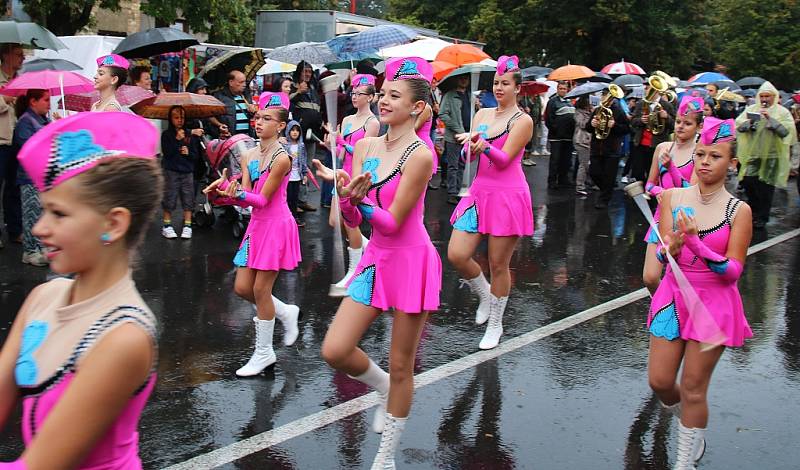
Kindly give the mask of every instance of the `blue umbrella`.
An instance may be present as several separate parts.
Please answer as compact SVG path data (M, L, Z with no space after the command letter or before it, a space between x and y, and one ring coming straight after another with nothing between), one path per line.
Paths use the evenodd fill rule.
M337 55L363 51L374 51L385 47L389 47L404 44L412 41L418 34L412 29L404 26L396 25L379 25L361 32L351 35L336 37L326 42Z
M689 79L689 82L696 84L707 84L722 81L726 81L733 82L730 78L720 73L714 72L702 72L695 75Z

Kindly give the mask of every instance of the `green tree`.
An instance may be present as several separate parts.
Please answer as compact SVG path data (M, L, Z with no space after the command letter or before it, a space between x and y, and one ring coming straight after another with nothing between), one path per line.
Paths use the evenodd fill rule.
M23 8L33 21L47 28L57 36L74 35L92 22L92 10L96 6L118 12L120 8L120 0L22 0Z
M434 29L445 35L465 39L469 37L469 20L476 12L474 1L466 0L449 0L444 2L419 0L388 0L389 10L388 18L393 21Z
M737 77L757 75L772 81L775 86L781 89L790 89L797 86L800 81L800 38L800 3L796 0L778 0L767 2L751 0L725 0L719 2L715 24L712 27L716 38L717 52L714 57L716 61L727 66L731 75Z

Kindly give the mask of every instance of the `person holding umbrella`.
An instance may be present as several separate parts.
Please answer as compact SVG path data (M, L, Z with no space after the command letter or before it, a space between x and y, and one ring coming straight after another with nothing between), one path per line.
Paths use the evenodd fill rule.
M16 98L4 95L0 99L0 186L2 186L2 202L4 219L8 233L9 240L16 242L22 242L22 224L20 190L16 183L18 163L16 157L16 150L13 144L13 133L16 122L14 107ZM24 53L21 44L0 44L0 86L4 86L16 76L24 60ZM0 237L0 247L4 246Z
M98 69L94 78L95 88L100 94L100 100L92 104L91 112L116 111L121 111L125 108L116 100L116 90L127 81L129 63L128 60L121 56L116 54L111 54L97 58Z

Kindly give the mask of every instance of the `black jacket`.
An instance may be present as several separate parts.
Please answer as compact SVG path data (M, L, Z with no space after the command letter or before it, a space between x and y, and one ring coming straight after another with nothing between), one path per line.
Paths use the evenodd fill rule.
M666 123L664 132L658 135L653 135L650 148L654 148L659 144L668 140L674 129L676 111L673 105L662 98L660 103L663 108L668 114L668 118ZM640 145L642 135L646 126L641 120L644 106L649 105L640 99L633 111L630 125L634 133L633 140L633 145Z
M590 147L591 151L591 155L618 156L621 154L621 148L623 139L630 131L630 125L627 116L616 99L612 104L611 109L614 117L615 125L611 129L608 137L603 140L598 140L595 136L594 128L591 123L592 119L596 116L600 108L596 108L593 112L592 117L587 123L585 127L587 131L591 132L592 136Z
M216 117L220 122L226 125L232 134L236 134L236 103L234 95L226 85L222 90L216 92L213 96L223 102L226 107L226 113ZM246 88L242 94L248 103L252 103L252 96L248 88ZM252 117L248 111L248 117Z
M162 163L163 169L181 173L194 173L196 163L199 157L198 152L198 138L190 133L190 129L185 129L186 138L180 142L176 138L176 130L173 128L169 128L161 134ZM183 145L188 147L188 155L181 154L180 150Z
M570 100L559 96L555 94L548 101L545 111L545 124L548 130L548 140L567 140L571 141L573 136L575 123L574 118L575 109Z

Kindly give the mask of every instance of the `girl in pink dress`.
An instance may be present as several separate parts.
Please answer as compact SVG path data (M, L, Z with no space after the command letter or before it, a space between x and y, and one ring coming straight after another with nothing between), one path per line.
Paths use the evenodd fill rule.
M256 331L255 349L247 364L235 372L239 377L256 376L277 361L272 343L276 316L284 326L284 345L289 346L295 343L299 333L297 324L299 313L298 306L285 304L271 294L279 270L293 270L301 260L298 226L287 205L287 190L292 159L278 140L288 121L289 97L284 93L267 93L260 95L255 125L256 131L261 140L259 147L250 150L242 158L243 173L241 183L235 180L229 181L226 172L204 190L215 204L252 207L252 215L243 239L233 261L238 268L235 281L235 293L255 305L257 315L253 319Z
M752 217L750 207L727 192L724 184L728 169L736 166L734 121L706 117L694 157L697 185L667 190L662 194L659 230L667 245L658 251L659 260L666 262L666 249L674 257L705 308L689 311L670 266L653 296L647 323L651 337L648 368L650 385L666 408L680 418L677 462L674 469L693 469L705 450L705 435L708 418L707 392L714 368L726 347L739 347L753 334L745 317L737 282L742 272L752 233ZM676 379L683 363L680 384Z
M693 158L697 136L703 121L702 109L703 103L702 99L688 96L684 96L679 106L675 122L674 135L675 140L671 142L663 142L656 147L654 154L658 157L653 159L647 182L645 188L648 194L660 201L662 192L667 189L674 188L687 187L694 181L693 176L694 165ZM645 235L645 242L648 243L643 270L643 279L646 286L652 295L658 286L663 272L663 267L656 258L657 236L650 227ZM658 222L660 213L658 205L655 212L654 219Z
M337 135L337 145L336 154L343 157L341 167L348 175L352 175L354 146L363 138L377 136L379 132L380 124L371 110L370 105L375 94L375 77L367 74L358 74L352 77L351 101L357 112L353 115L347 116L343 119L340 131ZM348 243L349 266L345 276L335 284L343 293L348 283L354 274L368 240L362 234L359 227L351 227L343 224ZM329 223L333 225L333 212L331 212ZM318 160L314 160L315 165L319 168L321 164Z
M31 470L59 468L123 470L142 469L138 453L138 419L156 381L156 320L138 292L131 276L130 256L141 241L160 204L163 182L161 171L154 157L159 135L149 122L127 112L79 113L46 126L28 140L19 153L19 161L41 194L43 213L32 231L42 241L53 271L60 274L75 273L75 279L58 278L36 287L27 297L0 352L0 428L5 425L18 400L22 399L22 434L26 447L18 461L0 464L0 469Z
M467 196L461 199L451 218L453 229L448 248L448 258L480 300L475 321L478 325L488 322L486 331L479 345L480 349L491 349L497 346L503 331L502 320L511 286L510 261L520 236L531 236L534 229L532 203L529 187L521 167L521 161L525 146L531 139L533 128L532 118L517 107L517 99L522 79L516 56L500 56L494 80L493 90L498 103L498 108L482 108L475 116L472 129L477 131L476 135L461 134L458 139L471 147L471 155L478 159L476 174ZM491 285L487 281L480 266L472 257L484 236L488 236L488 252L491 276Z
M381 122L389 126L386 136L362 139L355 147L352 178L343 170L337 173L337 190L340 196L343 219L350 227L357 227L364 219L373 226L373 236L348 287L349 298L343 300L330 326L322 346L322 356L331 366L376 389L381 402L373 423L373 430L384 433L372 469L393 469L395 453L410 410L413 391L413 369L415 354L428 312L438 308L441 283L441 262L423 224L425 192L432 170L432 153L414 132L415 117L423 111L433 70L424 59L413 57L388 60L379 105ZM363 334L380 313L394 309L388 375L357 346Z

